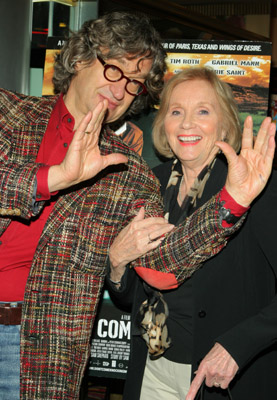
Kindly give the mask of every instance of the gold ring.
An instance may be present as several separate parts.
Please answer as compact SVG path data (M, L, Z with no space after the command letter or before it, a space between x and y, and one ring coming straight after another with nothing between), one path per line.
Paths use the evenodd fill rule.
M92 132L87 131L83 132L86 134L90 134Z

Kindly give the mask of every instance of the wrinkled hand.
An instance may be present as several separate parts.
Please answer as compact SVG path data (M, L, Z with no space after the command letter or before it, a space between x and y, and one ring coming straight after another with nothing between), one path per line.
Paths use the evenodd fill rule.
M226 157L228 164L228 174L226 182L226 188L230 195L242 206L248 207L255 198L261 193L265 186L271 173L275 147L275 136L276 128L275 124L271 122L271 118L267 117L261 125L257 137L254 142L253 135L253 123L252 119L249 115L245 120L242 141L242 146L239 156L235 152L227 143L221 142L216 142L216 145L222 150Z
M48 177L48 181L49 191L51 192L67 188L78 183L89 179L93 177L108 166L114 164L124 163L129 160L123 155L114 153L105 156L101 156L98 144L103 121L107 110L107 100L99 103L94 110L86 115L81 122L74 135L65 157L61 164L50 167Z
M127 264L151 250L156 248L163 240L165 234L169 232L173 229L174 225L168 223L164 218L156 217L145 218L145 209L142 207L132 221L124 228L122 230L112 243L109 254L111 266L110 276L113 281L119 281L124 273Z
M226 389L236 374L239 368L236 362L226 350L218 343L216 343L209 353L205 357L200 364L198 370L196 371L196 375L191 384L189 391L187 395L186 400L192 400L196 398L197 393L200 388L203 381L205 380L206 385L210 387L214 386L217 387L221 387L222 389Z

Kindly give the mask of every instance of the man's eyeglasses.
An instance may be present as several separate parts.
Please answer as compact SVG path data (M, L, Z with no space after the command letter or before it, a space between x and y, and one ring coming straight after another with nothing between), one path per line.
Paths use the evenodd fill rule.
M145 85L141 82L137 80L128 78L119 67L116 66L111 64L107 64L101 57L97 56L97 58L101 63L103 65L104 69L103 73L105 78L106 79L111 82L116 82L126 78L126 82L125 89L127 93L133 96L139 96L139 95L147 93L147 90Z

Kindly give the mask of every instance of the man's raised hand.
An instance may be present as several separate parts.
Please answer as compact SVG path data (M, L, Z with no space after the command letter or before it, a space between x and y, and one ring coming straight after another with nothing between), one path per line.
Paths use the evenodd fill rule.
M52 192L59 190L64 189L94 177L101 171L110 165L124 163L128 161L127 157L122 154L113 153L105 156L101 155L99 147L99 138L108 104L106 99L98 104L94 110L89 112L82 120L74 135L65 157L61 164L52 166L49 168L48 181L49 191Z

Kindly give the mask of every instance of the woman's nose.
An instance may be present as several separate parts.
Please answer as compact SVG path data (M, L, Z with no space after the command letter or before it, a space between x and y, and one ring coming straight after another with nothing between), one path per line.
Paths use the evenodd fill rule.
M185 129L190 129L193 124L193 119L191 114L190 113L186 113L183 118L182 123L182 127Z

